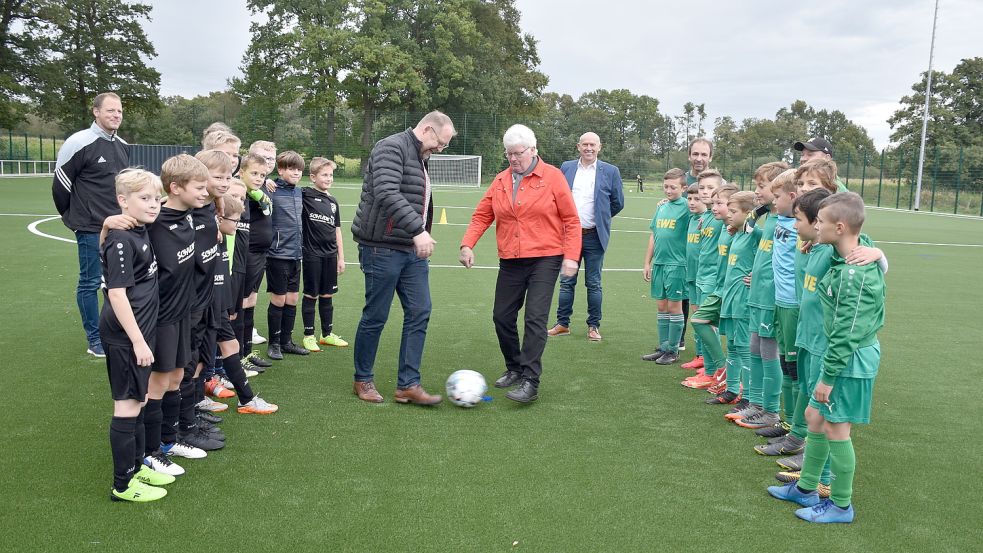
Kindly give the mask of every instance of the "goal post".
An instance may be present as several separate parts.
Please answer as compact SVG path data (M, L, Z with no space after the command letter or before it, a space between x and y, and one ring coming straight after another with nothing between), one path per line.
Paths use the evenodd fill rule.
M482 156L471 155L432 154L429 159L428 170L432 186L459 187L480 187Z

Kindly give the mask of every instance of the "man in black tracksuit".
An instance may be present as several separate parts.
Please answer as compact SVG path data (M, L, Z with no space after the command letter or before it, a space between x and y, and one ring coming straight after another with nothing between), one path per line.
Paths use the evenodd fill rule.
M122 212L116 199L115 182L116 175L128 166L128 144L116 134L122 120L122 107L120 97L113 93L103 93L95 96L92 112L95 120L90 128L75 133L66 140L58 153L52 191L54 203L65 225L76 234L80 269L77 291L77 301L88 343L88 353L98 357L105 357L99 333L99 306L97 292L100 288L102 276L99 245L99 234L106 217Z
M398 291L404 314L403 332L400 347L397 387L394 398L398 403L437 404L442 396L428 394L420 385L420 368L431 308L428 261L435 243L429 232L432 222L431 184L426 162L431 153L442 151L456 133L452 121L444 114L436 111L428 114L413 128L380 140L373 148L365 172L361 197L352 224L353 236L358 245L360 267L365 275L365 304L355 337L354 350L355 377L354 391L361 400L378 403L384 400L375 387L373 368L380 337L388 316L394 293Z

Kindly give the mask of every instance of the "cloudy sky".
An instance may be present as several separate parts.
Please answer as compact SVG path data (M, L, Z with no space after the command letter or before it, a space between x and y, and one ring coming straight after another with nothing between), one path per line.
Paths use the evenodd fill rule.
M777 110L799 98L818 108L839 109L868 130L879 148L888 145L890 129L886 121L928 63L934 2L930 0L831 0L795 3L770 0L707 1L581 0L515 0L522 14L522 28L538 40L542 71L550 77L549 91L577 96L589 90L623 88L660 99L662 113L679 115L685 102L705 103L710 117L773 117ZM244 0L152 0L154 11L147 32L159 55L152 63L162 74L162 94L191 96L225 88L225 81L235 74L249 41L249 14ZM983 3L978 0L940 0L934 68L949 72L961 59L983 55L983 35L976 26L983 18Z

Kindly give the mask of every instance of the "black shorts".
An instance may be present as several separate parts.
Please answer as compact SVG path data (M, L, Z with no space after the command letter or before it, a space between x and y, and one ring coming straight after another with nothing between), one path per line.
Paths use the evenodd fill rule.
M190 370L194 370L199 362L207 366L212 366L216 350L217 322L214 308L210 306L203 311L192 314L192 322L196 323L192 331L192 347L193 359L185 366Z
M255 292L258 292L261 284L266 273L267 261L267 253L255 253L250 252L248 258L246 278L246 288L243 292L243 299Z
M227 284L230 288L230 296L232 299L232 308L236 309L241 308L242 300L250 294L251 290L246 290L246 285L247 275L243 273L232 273L229 281Z
M156 341L153 349L155 361L152 370L156 372L170 372L178 368L183 368L189 363L191 355L191 327L190 316L186 316L177 322L157 327L156 332Z
M267 292L278 295L284 295L291 292L295 293L299 291L299 284L301 268L301 264L300 260L290 260L284 259L268 258L267 263Z
M236 334L233 327L233 324L226 312L221 312L217 314L216 321L216 343L226 342L236 339Z
M331 256L329 257L305 257L303 261L303 280L304 286L303 291L306 296L315 297L325 294L334 294L338 292L337 277L337 257Z
M134 400L143 402L146 398L151 370L151 366L138 366L133 347L104 343L109 381L113 400ZM155 345L150 342L151 351Z

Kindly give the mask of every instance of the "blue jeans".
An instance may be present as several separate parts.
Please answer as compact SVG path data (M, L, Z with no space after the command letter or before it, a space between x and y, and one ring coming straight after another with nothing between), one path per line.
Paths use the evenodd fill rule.
M102 276L102 270L99 247L99 233L76 231L76 236L78 248L79 268L79 277L76 296L78 306L87 339L89 345L100 344L99 325L99 307L98 292L101 286Z
M365 304L355 337L354 348L355 381L364 382L373 380L373 369L380 338L389 315L394 293L398 294L404 315L399 357L397 387L404 389L420 383L420 367L432 305L429 286L429 262L412 253L380 247L368 247L359 245L359 262L365 281Z
M587 294L588 313L586 322L588 326L599 327L602 315L602 296L601 275L604 257L604 252L596 232L583 234L581 257L583 261ZM560 283L557 313L557 324L568 327L570 326L570 318L573 312L573 306L578 275L576 274L572 277L560 276Z

